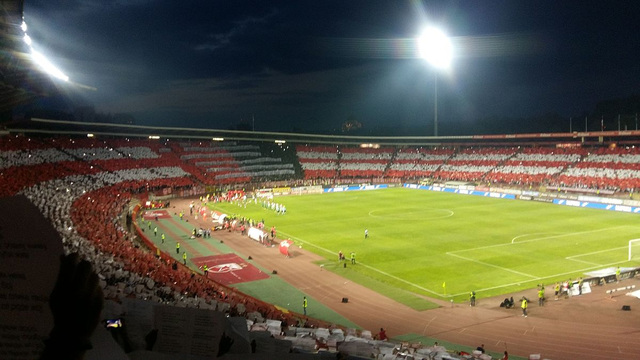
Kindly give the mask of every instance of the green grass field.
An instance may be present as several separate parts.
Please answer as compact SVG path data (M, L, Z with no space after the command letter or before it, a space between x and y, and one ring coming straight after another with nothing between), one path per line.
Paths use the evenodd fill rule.
M583 276L584 272L615 266L635 266L638 262L627 262L628 240L640 237L639 215L525 201L500 199L399 188L379 190L277 197L275 201L286 205L287 215L279 215L252 203L243 208L230 203L216 204L216 210L260 220L264 219L268 227L276 225L279 238L290 238L307 250L326 257L325 268L338 272L370 287L383 289L385 294L401 297L408 293L459 301L467 300L469 291L475 290L479 297L488 297L534 287L540 283L551 284L556 281ZM340 250L348 257L351 252L356 252L357 266L348 265L348 271L338 264L337 255ZM364 229L369 229L369 239L364 238Z

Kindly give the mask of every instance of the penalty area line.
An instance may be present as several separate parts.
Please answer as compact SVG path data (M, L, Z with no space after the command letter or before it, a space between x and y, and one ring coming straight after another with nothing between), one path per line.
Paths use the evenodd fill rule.
M621 264L627 262L627 260L616 262L605 264L598 264L597 266L593 266L574 270L569 272L559 273L547 276L535 278L535 279L518 282L514 282L491 287L484 288L475 290L478 294L480 292L493 290L513 286L518 286L524 283L531 283L539 281L568 275L580 272L584 272L590 270ZM469 292L461 292L463 293L452 294L446 297L453 297L467 295L468 297Z
M559 234L561 233L549 232L545 232L543 233L532 233L519 235L513 238L512 237L511 243L514 244L515 244L517 239L534 235L542 235L555 234Z
M581 254L577 255L569 256L565 258L567 260L579 262L598 266L602 266L601 264L584 260L577 259L577 258L585 256L597 254L624 249L628 249L627 245L622 247L619 247L602 250L586 253Z

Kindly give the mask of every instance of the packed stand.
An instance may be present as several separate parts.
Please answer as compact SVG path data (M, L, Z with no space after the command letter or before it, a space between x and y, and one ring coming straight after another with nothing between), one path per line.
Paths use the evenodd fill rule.
M338 176L338 148L335 146L319 146L297 145L296 148L298 159L303 171L305 179L319 179L317 178L333 179Z
M454 150L445 148L435 148L431 149L423 148L410 148L406 149L399 149L384 176L393 177L397 177L411 179L429 177L433 176L434 172L454 154Z
M107 144L88 139L69 146L38 143L21 139L13 141L0 141L0 179L4 194L13 195L18 191L29 198L51 223L62 238L65 253L76 252L91 262L99 275L101 285L106 296L112 299L136 298L175 306L217 310L233 315L244 315L255 342L254 352L270 351L275 343L284 350L310 354L335 353L346 356L385 359L407 358L422 359L443 358L456 359L471 358L464 354L448 351L444 347L389 342L366 331L344 330L333 327L318 327L318 322L299 322L272 306L258 301L197 275L168 257L157 256L141 248L134 240L134 235L125 228L120 216L127 212L133 193L143 189L194 185L190 175L166 147L127 146L123 143L114 144L113 150L104 150ZM393 150L369 151L353 149L342 153L345 163L359 164L365 167L371 164L388 164L393 158ZM451 152L443 151L407 153L402 160L419 161L442 161L437 157L451 157ZM476 161L476 167L484 161L495 161L468 157L457 161ZM32 146L19 149L15 148L17 143ZM624 157L622 163L631 163L632 157Z
M534 185L547 183L552 179L563 171L569 166L580 161L585 150L572 148L562 148L534 147L532 148L525 148L510 159L494 169L485 177L485 180L494 183L502 183L521 186L526 185Z
M290 177L295 174L294 167L292 163L284 163L281 158L263 155L259 146L255 145L241 145L231 142L225 142L224 144L195 142L182 142L171 145L171 149L176 152L181 160L191 165L203 175L204 183L211 185L218 184L245 183L257 179Z
M469 181L481 181L483 177L501 163L512 157L518 149L514 148L480 147L473 147L461 150L449 159L446 164L442 165L434 175L435 179L444 180Z
M343 147L339 149L341 154L339 164L339 174L343 177L358 177L362 178L381 177L384 173L391 161L395 151L393 148L381 148L375 149L371 148L349 147Z
M640 188L640 149L635 147L615 147L611 148L601 148L592 150L579 162L570 167L555 180L554 185L565 187L571 187L597 189L604 189L616 191L637 192Z
M242 314L257 312L261 318L282 318L282 314L273 307L257 301L194 274L187 267L176 266L167 258L158 258L148 251L143 250L133 242L133 235L123 228L120 216L127 208L131 197L129 185L132 181L146 182L153 186L178 177L185 177L186 173L173 169L156 168L152 169L133 169L110 173L101 173L88 176L71 176L42 183L22 191L42 212L51 222L62 237L65 253L78 252L84 258L93 263L99 274L106 297L113 298L134 297L177 306L185 306L215 309L237 314L237 305L242 304Z

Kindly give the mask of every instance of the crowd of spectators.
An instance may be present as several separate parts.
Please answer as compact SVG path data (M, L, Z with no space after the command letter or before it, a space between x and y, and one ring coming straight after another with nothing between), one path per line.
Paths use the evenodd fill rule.
M555 179L550 183L555 186L598 189L604 189L618 191L633 192L637 192L640 187L640 149L635 147L621 148L623 147L615 147L611 148L603 148L595 149L586 153L580 161L575 163L570 166Z
M171 151L175 152L181 160L190 165L189 170L199 173L197 178L202 182L209 185L218 184L247 183L255 179L261 179L293 177L295 173L293 163L286 163L280 158L263 155L259 146L255 145L243 145L225 141L224 145L219 144L188 142L170 143Z
M398 178L403 181L431 178L441 181L456 181L523 186L545 185L554 187L636 192L640 187L640 150L634 147L567 148L547 147L507 147L481 146L462 148L449 147L399 148L385 147L376 149L347 146L298 145L294 148L305 179L317 181L347 179ZM22 186L28 186L56 178L62 171L65 175L82 174L93 174L103 171L116 171L129 168L178 167L188 173L188 179L181 185L186 186L195 182L206 185L224 185L296 177L295 163L285 162L279 157L262 154L259 146L233 143L189 142L165 142L146 140L116 139L100 140L93 138L29 138L21 136L4 137L0 145L0 181L0 194L8 195L16 192Z
M418 148L410 148L406 149L399 149L384 176L393 177L398 177L412 179L417 179L431 177L438 168L454 154L453 149L435 148L436 149Z
M128 157L116 164L111 156L103 152L92 152L96 158L72 161L64 167L50 165L47 159L37 165L25 164L8 168L31 168L37 166L40 171L49 165L50 175L42 179L34 179L34 183L19 183L21 193L36 205L61 236L65 253L77 253L92 264L99 277L99 284L106 298L118 300L134 298L181 307L193 307L222 311L234 316L241 315L246 316L256 335L252 335L258 347L262 345L269 348L259 334L267 332L273 337L276 327L278 339L285 341L290 351L308 352L327 351L341 352L345 354L368 356L375 353L395 355L399 351L418 351L426 355L439 351L446 354L446 349L417 348L402 350L401 345L372 339L369 332L363 332L361 337L352 329L345 335L340 328L320 327L321 323L308 320L304 323L297 323L291 316L275 308L211 281L164 257L159 257L135 241L135 234L125 227L121 215L128 212L132 198L132 190L138 189L142 184L155 188L180 183L190 175L179 166L165 167L152 167L148 157L138 160ZM88 164L101 160L101 167L110 169L104 172ZM71 174L68 169L85 170Z
M420 180L430 178L441 181L460 181L480 183L513 185L523 187L543 186L593 189L605 189L613 191L636 192L640 186L640 150L634 147L602 147L598 148L537 146L533 147L510 147L478 146L461 148L447 147L419 148L383 148L375 149L345 146L322 146L298 145L296 148L299 161L303 170L305 179L329 178L334 179L351 179L398 178L402 181Z
M125 228L121 215L128 212L132 196L130 191L135 182L143 182L155 187L188 175L179 168L159 168L129 169L119 171L67 176L61 173L60 177L23 188L20 192L37 206L62 237L65 253L77 253L92 264L99 276L99 282L103 292L108 299L120 300L133 297L160 304L218 310L233 316L246 316L251 322L262 323L267 319L279 320L284 324L295 322L290 314L284 313L276 308L216 283L163 256L157 256L134 240L134 234ZM313 320L306 325L317 327L320 323Z
M61 235L67 253L76 252L93 263L100 275L105 294L112 299L131 296L182 306L194 305L230 311L238 311L237 305L241 304L242 313L257 312L259 318L274 316L275 309L259 302L253 302L246 298L239 298L232 289L223 288L197 276L183 267L175 267L167 259L157 258L155 253L144 249L133 241L135 235L122 228L119 215L126 211L133 192L166 187L194 186L191 176L179 166L157 166L168 162L176 163L174 158L163 159L148 148L140 147L127 147L113 148L116 153L125 154L120 160L113 156L111 150L104 151L104 143L97 146L92 139L75 142L57 141L58 148L46 148L48 142L26 140L21 137L1 139L0 146L2 156L13 156L13 163L4 163L2 195L24 194L39 208ZM39 160L35 162L28 160L29 156L16 156L16 151L37 152ZM75 149L76 154L69 157L60 156ZM91 158L78 155L91 153ZM71 148L62 147L68 145L76 146ZM16 146L26 150L15 150Z
M521 186L525 185L544 184L551 180L568 166L579 161L582 156L573 149L541 148L525 148L520 152L491 171L486 177L487 181L495 183L502 183Z
M120 140L105 142L88 139L73 141L62 139L30 139L22 137L0 138L0 196L24 194L37 206L62 237L65 253L76 253L91 262L99 275L100 285L106 297L112 299L135 298L176 306L218 310L233 315L242 315L256 323L256 331L263 330L279 336L301 351L316 351L326 349L356 356L405 354L417 358L428 358L437 354L456 359L455 355L441 347L410 346L373 339L369 332L343 334L341 329L327 327L316 321L289 327L297 322L292 315L207 279L169 258L158 255L135 240L136 233L125 227L121 215L129 212L134 195L142 189L193 186L206 177L192 160L217 158L192 156L203 149L211 154L228 154L229 148L183 146L181 152L174 151L175 145L167 146ZM488 179L497 182L519 183L544 182L623 189L640 189L640 151L625 149L611 149L594 151L527 148L438 149L381 149L339 148L331 146L300 146L297 153L304 171L326 171L334 176L372 177L384 175L406 177L428 174L441 179L475 181ZM238 168L251 170L247 175L228 179L243 180L257 174L293 168L288 163L281 169L279 159L260 156L255 158L237 162ZM224 165L229 157L219 157L225 160L210 160L207 166ZM252 152L256 148L239 146L239 153Z
M337 147L325 146L319 146L297 145L296 150L297 156L303 171L305 179L335 179L338 175L338 152Z

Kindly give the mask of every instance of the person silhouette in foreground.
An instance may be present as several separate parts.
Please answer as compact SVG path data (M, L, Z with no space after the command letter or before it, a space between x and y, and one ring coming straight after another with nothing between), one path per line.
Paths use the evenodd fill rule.
M98 276L93 270L91 264L85 260L81 260L77 252L67 255L62 255L60 269L56 283L50 297L49 302L54 321L54 325L45 344L44 352L40 355L40 360L66 359L73 360L83 359L86 351L92 348L90 339L100 320L100 315L103 305L103 294L99 285Z
M87 350L93 348L90 339L100 321L104 299L97 275L88 261L82 260L76 252L68 255L62 255L60 269L56 283L50 297L49 302L54 321L54 325L45 344L44 350L39 360L82 360ZM223 333L220 342L217 356L221 356L229 351L234 342L233 338ZM154 329L146 336L147 350L151 350L156 342L158 331ZM120 343L128 343L128 339L121 339ZM119 335L127 337L124 333Z

